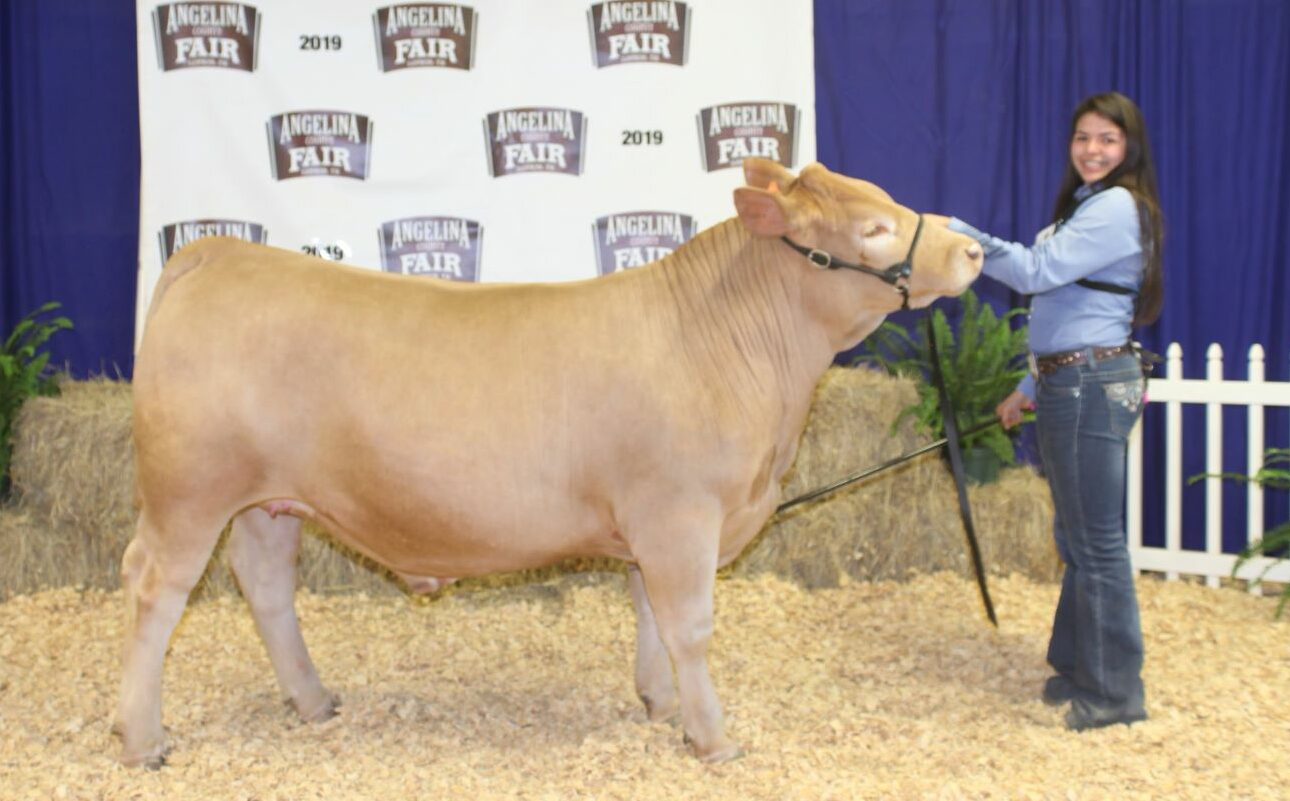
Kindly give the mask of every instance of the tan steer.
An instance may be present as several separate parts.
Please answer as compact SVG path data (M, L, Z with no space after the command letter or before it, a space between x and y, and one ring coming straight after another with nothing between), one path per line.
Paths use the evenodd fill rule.
M475 285L395 276L223 238L200 239L170 259L152 302L133 381L140 517L121 569L130 614L117 723L125 764L159 766L165 755L160 684L168 641L227 521L233 519L228 555L285 694L306 721L326 719L337 706L307 654L292 602L301 518L316 521L341 541L397 572L415 589L432 590L448 579L545 565L577 554L625 559L637 620L636 689L653 721L680 714L691 748L705 762L737 757L707 666L716 570L733 560L773 513L817 384L836 352L853 346L902 303L892 286L859 271L821 269L779 237L870 267L885 268L906 258L921 219L876 186L810 165L797 177L773 162L749 160L734 198L739 217L714 226L662 260L636 270L571 284ZM962 292L979 273L983 252L971 239L929 223L912 254L911 306Z

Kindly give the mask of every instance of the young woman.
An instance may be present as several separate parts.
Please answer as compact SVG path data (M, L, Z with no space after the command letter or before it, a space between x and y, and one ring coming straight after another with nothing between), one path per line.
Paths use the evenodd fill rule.
M1033 372L995 410L1005 428L1018 424L1024 409L1035 408L1040 453L1055 506L1054 535L1066 568L1046 658L1056 673L1046 681L1041 697L1052 706L1071 702L1065 725L1076 731L1145 719L1142 633L1124 522L1126 439L1142 410L1144 381L1137 353L1129 341L1132 326L1150 324L1158 317L1163 299L1161 252L1163 223L1146 129L1140 109L1123 94L1112 92L1087 98L1072 116L1068 167L1056 200L1052 224L1039 233L1031 247L994 238L957 219L948 220L949 228L976 238L986 251L983 273L1033 298L1029 331Z

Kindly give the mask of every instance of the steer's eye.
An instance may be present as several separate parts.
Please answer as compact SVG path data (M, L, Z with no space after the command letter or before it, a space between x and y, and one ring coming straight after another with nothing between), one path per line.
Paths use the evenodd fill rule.
M863 234L864 238L870 238L890 233L890 229L883 224L875 223L866 228Z

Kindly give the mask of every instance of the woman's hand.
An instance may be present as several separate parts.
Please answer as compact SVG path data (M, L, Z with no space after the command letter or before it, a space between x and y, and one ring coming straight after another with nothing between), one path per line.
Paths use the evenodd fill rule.
M1023 421L1023 412L1034 410L1034 403L1019 390L1015 390L997 406L995 411L1003 427L1008 430Z

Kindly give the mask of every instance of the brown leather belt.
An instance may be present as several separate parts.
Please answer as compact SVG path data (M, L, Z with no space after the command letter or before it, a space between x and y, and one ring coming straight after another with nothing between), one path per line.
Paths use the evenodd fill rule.
M1034 357L1035 370L1042 375L1048 375L1063 367L1083 364L1088 361L1089 348ZM1091 348L1094 359L1100 361L1122 355L1134 353L1131 345L1126 344L1117 346Z

